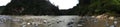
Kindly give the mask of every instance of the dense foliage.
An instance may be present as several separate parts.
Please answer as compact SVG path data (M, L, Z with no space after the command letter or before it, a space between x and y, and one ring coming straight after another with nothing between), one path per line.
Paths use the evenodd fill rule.
M5 7L6 6L0 6L0 14L2 12Z
M5 7L5 8L2 13L2 14L9 15L82 15L80 16L89 15L99 15L103 14L114 15L119 16L120 14L120 0L79 0L79 4L76 4L78 5L73 8L68 10L59 10L58 7L57 7L53 5L48 1L44 0L13 0L6 6Z
M82 15L94 15L107 14L115 15L116 14L120 14L120 0L80 0L80 2L77 6L72 9L71 13L73 13L73 11L75 11L74 14ZM87 1L87 2L86 3L86 1ZM78 14L78 13L79 13L80 14Z
M54 15L58 14L57 11L58 13L58 8L50 3L49 1L43 0L13 0L8 4L7 5L2 13L4 15Z

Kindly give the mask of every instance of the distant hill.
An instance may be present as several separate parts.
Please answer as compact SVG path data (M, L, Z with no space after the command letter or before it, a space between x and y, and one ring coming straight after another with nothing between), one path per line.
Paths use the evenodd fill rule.
M83 16L87 15L90 16L95 15L99 15L106 14L114 16L120 16L120 4L119 0L79 0L79 4L76 4L78 5L72 8L73 9L65 10L59 10L58 7L57 7L53 5L48 1L44 0L12 0L9 4L8 3L6 7L5 5L5 8L2 13L2 15L78 15Z
M55 15L59 14L58 11L59 11L58 7L57 7L53 5L48 1L44 0L13 0L8 4L7 5L2 13L2 15Z

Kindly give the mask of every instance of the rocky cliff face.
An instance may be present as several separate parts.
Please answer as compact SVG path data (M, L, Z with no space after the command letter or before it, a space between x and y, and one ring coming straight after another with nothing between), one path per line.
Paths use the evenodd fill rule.
M45 0L13 0L8 4L7 5L2 13L4 15L55 15L59 13L57 13L58 11L58 7L55 6L50 3L49 1Z

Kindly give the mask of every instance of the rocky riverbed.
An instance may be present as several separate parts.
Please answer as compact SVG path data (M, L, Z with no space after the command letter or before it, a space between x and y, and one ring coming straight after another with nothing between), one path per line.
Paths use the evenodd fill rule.
M9 19L11 20L7 21L9 24L4 23L0 25L2 25L6 24L7 25L10 27L77 27L77 23L80 18L79 16L12 16L8 17L5 17L5 19ZM3 17L5 16L0 16ZM4 27L6 26L1 26Z
M0 27L120 27L120 23L119 20L120 22L119 18L109 17L106 18L100 17L86 16L80 17L82 16L7 16L1 15L0 18Z

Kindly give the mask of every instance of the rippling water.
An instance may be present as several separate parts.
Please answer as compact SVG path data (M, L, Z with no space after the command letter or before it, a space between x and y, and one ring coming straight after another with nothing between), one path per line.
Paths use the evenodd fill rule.
M6 21L9 22L9 24L6 24L6 22L4 23L0 24L3 25L6 24L5 26L2 26L2 27L6 27L6 25L10 27L69 27L70 26L76 27L77 24L74 23L77 23L80 18L79 18L79 16L0 16L0 18L3 18L3 19L6 20L6 19L11 19L9 21ZM70 23L72 22L73 24L69 24ZM0 19L2 21L2 19ZM5 18L5 19L4 19ZM4 21L3 21L4 22ZM69 25L68 24L69 24Z
M0 18L0 27L120 27L120 25L119 18L99 18L88 16L80 17L82 16L7 16L1 15Z

